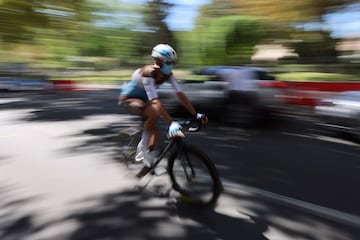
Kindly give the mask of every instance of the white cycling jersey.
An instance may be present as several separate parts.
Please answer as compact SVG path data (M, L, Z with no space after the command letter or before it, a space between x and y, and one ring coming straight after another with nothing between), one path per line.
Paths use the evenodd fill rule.
M138 98L147 101L154 100L152 99L158 98L158 93L157 95L156 89L158 86L156 83L155 79L151 77L143 77L141 73L141 69L139 67L132 75L131 79L122 89L120 94L125 95L129 98ZM172 74L168 80L168 81L172 86L176 92L181 92L182 90L178 83L176 79Z

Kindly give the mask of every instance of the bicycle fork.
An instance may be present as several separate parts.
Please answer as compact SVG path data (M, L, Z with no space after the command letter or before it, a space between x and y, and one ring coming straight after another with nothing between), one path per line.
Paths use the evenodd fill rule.
M190 159L189 156L189 155L185 148L186 148L185 144L179 144L178 147L178 157L184 172L185 176L188 181L191 181L195 175L195 172ZM183 159L183 153L185 157ZM190 169L191 172L190 173L188 169Z

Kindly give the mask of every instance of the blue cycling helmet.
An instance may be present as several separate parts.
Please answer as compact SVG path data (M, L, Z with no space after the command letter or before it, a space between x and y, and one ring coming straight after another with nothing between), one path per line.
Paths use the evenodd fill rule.
M177 55L176 52L170 45L166 44L157 44L152 50L151 56L154 58L159 59L165 62L171 62L175 63L177 59Z

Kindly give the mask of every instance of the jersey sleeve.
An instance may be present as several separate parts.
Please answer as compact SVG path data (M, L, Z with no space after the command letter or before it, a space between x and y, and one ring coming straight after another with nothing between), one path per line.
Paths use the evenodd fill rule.
M178 82L174 76L175 75L171 75L170 79L169 80L169 81L174 89L175 89L176 92L182 92L182 90Z
M158 93L157 95L155 84L155 80L153 78L149 77L142 77L142 82L148 98L149 100L150 101L156 98L158 98Z

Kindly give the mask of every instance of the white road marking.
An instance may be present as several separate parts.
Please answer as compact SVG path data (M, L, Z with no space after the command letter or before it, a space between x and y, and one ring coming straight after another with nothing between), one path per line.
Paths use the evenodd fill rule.
M227 192L240 193L246 192L255 194L269 200L278 202L291 207L299 209L302 211L333 221L350 226L357 227L355 228L360 228L360 216L358 216L336 210L325 207L307 202L296 199L271 192L267 191L257 188L233 183L225 181L223 184Z
M323 141L331 142L336 143L348 145L357 147L360 146L360 145L354 142L349 141L333 137L328 136L324 136L315 134L300 134L296 133L282 132L282 134L292 136L306 138L308 138Z

